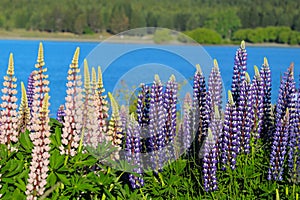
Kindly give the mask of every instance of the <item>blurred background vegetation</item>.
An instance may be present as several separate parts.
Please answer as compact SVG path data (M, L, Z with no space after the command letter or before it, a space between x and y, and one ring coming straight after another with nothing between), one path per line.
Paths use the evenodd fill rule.
M177 0L148 0L146 1L140 0L44 0L0 0L0 28L7 31L13 31L16 29L23 29L29 31L38 31L55 33L60 32L71 33L79 35L98 34L115 34L130 29L141 27L163 27L183 32L190 36L199 42L210 44L231 43L243 39L251 43L259 43L268 42L292 44L300 44L300 0L270 0L266 1L256 0ZM140 35L148 34L150 33L140 33ZM200 35L206 35L205 39Z

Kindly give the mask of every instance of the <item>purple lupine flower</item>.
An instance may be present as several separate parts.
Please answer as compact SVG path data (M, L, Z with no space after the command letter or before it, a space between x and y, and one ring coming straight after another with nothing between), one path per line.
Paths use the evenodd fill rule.
M240 145L240 151L246 154L249 153L250 147L250 134L252 129L253 123L253 117L254 113L253 108L253 99L252 101L253 96L253 92L251 89L250 78L247 72L246 71L245 77L246 77L241 86L240 94L239 101L240 99L239 105L237 109L238 111L238 130Z
M288 164L293 167L293 160L291 160L293 153L295 131L294 129L296 103L295 83L294 79L293 64L292 64L285 73L281 81L279 90L279 94L276 107L275 116L275 126L276 128L272 136L272 145L270 159L270 165L268 179L282 180L283 166L287 150L289 154Z
M276 120L276 129L274 133L273 134L273 140L271 148L270 161L270 167L268 173L268 180L272 180L281 181L283 178L282 179L284 161L286 152L286 148L288 141L289 118L289 111L287 108L284 117L279 120Z
M207 94L206 87L205 78L200 67L200 65L196 65L196 69L197 69L194 76L193 85L193 108L192 129L192 133L190 134L196 134L199 143L201 143L206 135L209 122L209 110L207 102Z
M166 143L166 145L172 142L175 136L176 132L176 123L177 119L176 114L177 108L176 110L177 102L177 90L178 86L175 80L175 76L173 75L172 75L167 83L165 91L163 95L164 97L164 102L163 104L166 111L166 121L164 129L166 137L165 141Z
M272 113L271 106L272 106L271 103L271 71L268 62L267 58L265 56L264 61L264 62L260 71L260 75L262 79L263 83L263 91L264 95L263 96L263 115L262 119L263 123L262 125L262 129L261 133L264 135L262 137L268 140L270 139L271 134L273 127L273 123L272 116L271 111Z
M183 117L180 126L177 139L178 143L179 152L183 152L187 153L190 147L192 141L191 124L191 117L192 105L192 101L190 93L187 93L185 96L183 106Z
M246 42L242 41L240 47L237 49L236 54L234 60L234 76L233 74L231 89L233 97L234 102L238 103L238 99L240 92L240 88L242 83L245 79L245 73L247 69L247 52L245 48L245 43Z
M218 147L221 140L221 138L220 138L222 134L223 126L223 121L219 110L218 105L215 105L214 110L214 115L213 115L209 126L215 141L216 146L216 150L217 158L219 157L219 149Z
M64 109L64 105L60 105L60 106L56 114L56 119L59 121L57 122L63 123L63 119L66 115Z
M163 106L163 88L162 84L158 75L155 75L155 79L154 82L151 87L150 92L150 99L149 120L149 137L150 137L148 141L148 151L150 154L150 160L152 167L153 170L157 172L162 170L163 165L165 156L164 148L165 140L164 126L165 124L165 110Z
M165 137L165 142L166 150L168 151L166 155L166 160L170 160L175 159L174 138L176 136L177 116L177 90L178 86L174 75L172 75L166 85L165 91L163 95L164 96L164 100L163 105L166 112L166 119L164 127Z
M31 113L32 111L32 106L34 91L34 74L35 72L34 71L29 75L27 83L27 87L26 91L28 102L28 108L29 106Z
M17 92L16 87L17 87L16 80L17 80L15 76L14 75L14 65L13 54L11 53L9 58L9 62L6 75L4 78L2 93L2 102L0 105L1 109L0 113L0 142L1 144L5 144L7 145L9 150L14 150L14 147L12 147L12 144L17 142L19 137L18 124L17 102L17 98L16 96Z
M296 88L296 84L294 78L294 68L293 64L289 67L290 72L289 72L286 80L287 94L287 107L289 110L289 120L288 141L288 156L287 161L288 167L288 171L291 178L290 180L295 183L296 181L297 183L297 176L299 172L296 166L297 166L297 159L299 153L297 149L297 135L299 135L298 118L299 113L297 113L298 94Z
M218 187L217 182L217 178L216 174L217 170L217 162L218 164L217 157L217 150L216 139L212 132L212 131L209 127L208 130L208 135L206 138L204 145L204 149L203 166L203 177L204 187L205 191L213 191L217 190ZM215 133L216 136L219 133Z
M136 121L133 113L130 117L128 124L127 130L126 141L126 160L134 167L133 170L134 172L139 174L141 176L139 177L138 177L132 174L129 174L129 180L132 187L134 189L142 187L144 185L144 181L142 177L142 169L141 152L142 148L141 139L141 127L137 121Z
M253 99L254 119L252 132L253 132L256 138L260 138L262 129L264 107L263 106L264 90L263 86L263 82L260 76L259 70L258 70L257 66L254 66L255 71L255 75L253 80L252 82L251 89L253 93Z
M140 86L140 91L138 92L137 103L136 112L137 116L137 120L142 130L141 134L142 138L147 138L149 134L149 122L150 122L149 118L150 100L150 91L149 86L142 83ZM146 142L143 142L142 148L142 152L147 152Z
M231 91L228 91L228 103L227 103L224 115L224 123L223 130L222 134L220 138L220 147L221 163L223 164L222 169L226 170L225 169L228 164L231 168L231 169L235 169L236 165L236 159L239 148L238 127L238 115L235 103L234 104L233 97Z
M80 96L82 91L81 86L82 82L81 81L81 77L79 74L80 71L78 67L79 51L80 51L78 47L75 52L73 57L72 62L69 67L67 79L68 81L66 85L67 87L65 101L65 114L63 124L63 131L61 137L61 145L59 148L61 154L65 154L71 156L75 156L80 142L80 137L82 129L82 97Z
M208 85L208 98L207 96L208 102L208 107L210 110L210 119L213 118L214 112L213 114L215 105L218 106L218 110L221 111L222 107L222 94L223 88L221 76L216 58L214 61L214 65L211 72L209 76Z
M39 111L38 116L32 123L32 128L35 132L30 133L30 138L34 146L32 152L32 159L30 163L30 170L27 184L25 194L27 195L27 199L30 200L36 199L44 194L45 188L47 181L50 159L49 161L50 155L50 137L49 114L49 105L48 101L49 97L47 92L43 97L42 106Z
M149 125L149 118L150 100L150 90L148 86L144 84L141 84L140 87L141 89L138 94L137 107L136 111L137 115L137 117L138 123L142 126L140 127L145 127Z

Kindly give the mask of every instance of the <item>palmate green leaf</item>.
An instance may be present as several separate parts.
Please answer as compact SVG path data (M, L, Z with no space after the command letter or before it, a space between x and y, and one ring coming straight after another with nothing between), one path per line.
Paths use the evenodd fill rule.
M55 130L55 138L58 146L62 145L61 144L61 137L62 131L60 127L56 127Z
M6 145L2 144L0 144L0 160L1 166L5 161L6 163L6 161L8 157L8 150Z
M11 177L23 171L24 167L24 163L22 161L13 159L10 159L1 170L2 177L9 178L7 177Z
M16 185L17 187L18 188L23 192L27 191L26 190L26 185L24 181L20 178L15 179L18 181L14 183L15 187Z
M51 151L50 161L50 165L51 169L55 171L61 167L64 163L65 156L60 154L59 150L55 149L56 150Z
M20 144L23 149L26 153L31 153L31 151L33 147L33 145L31 141L29 135L30 133L27 129L25 132L20 134L20 139L19 137Z
M71 184L69 180L65 174L63 174L55 173L55 175L59 178L57 179L61 180L61 182L65 185L70 185Z
M51 172L47 178L47 184L50 186L56 185L55 184L57 181L57 177L54 172Z

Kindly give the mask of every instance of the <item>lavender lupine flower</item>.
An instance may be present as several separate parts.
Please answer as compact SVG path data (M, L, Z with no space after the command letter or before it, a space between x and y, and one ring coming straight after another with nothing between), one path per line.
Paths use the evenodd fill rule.
M264 92L263 81L261 77L258 69L257 66L254 66L255 74L254 78L252 82L251 89L253 93L253 102L254 116L253 127L252 132L253 132L255 137L258 138L262 137L261 136L262 126L263 122L264 108L263 100L264 96Z
M245 73L247 69L247 52L245 48L245 43L246 42L242 41L240 47L237 49L236 54L234 60L234 76L233 74L231 89L233 97L234 102L238 103L238 99L240 92L240 88L242 83L245 79Z
M78 67L78 61L80 48L77 48L74 54L72 62L69 67L67 79L68 81L66 85L67 87L65 101L65 114L63 125L63 132L61 136L61 141L62 145L60 147L60 154L66 154L70 156L75 156L77 149L79 146L80 137L82 128L82 114L81 107L82 99L80 95L82 91L81 86L82 82L81 81L81 77L79 74L80 71Z
M250 149L250 136L253 124L253 119L254 114L253 107L253 92L251 89L250 78L248 73L246 71L245 76L245 81L242 82L240 93L239 102L240 100L239 105L237 109L238 111L238 130L240 145L240 152L243 153L248 154Z
M222 169L226 169L226 165L230 165L231 169L235 169L236 165L236 159L239 148L238 127L238 115L235 103L234 104L233 97L231 91L228 91L228 101L224 115L224 121L223 132L220 138L220 146L221 162L223 165Z
M42 106L35 121L33 121L32 129L34 129L34 132L30 133L30 138L34 146L32 152L32 159L30 163L30 171L25 193L28 200L36 199L44 194L46 183L47 185L47 178L49 169L48 166L50 162L49 158L51 157L49 153L50 149L50 136L49 115L48 117L49 111L49 106L48 101L49 97L48 94L45 94L43 99Z
M202 143L201 142L206 135L209 122L209 110L206 99L207 97L207 93L206 89L205 78L200 67L197 63L196 68L196 72L194 76L193 85L193 111L192 128L192 134L196 134L199 143Z
M260 71L260 75L262 79L263 83L263 94L264 92L263 99L263 115L262 119L263 123L262 125L262 129L261 133L264 135L262 137L268 140L270 139L272 128L273 130L273 121L271 115L272 115L271 112L271 87L271 71L268 62L267 58L265 56L264 61L264 62Z
M23 82L21 82L21 92L22 90L21 103L19 108L19 112L18 117L19 115L18 124L18 131L21 132L25 132L25 130L29 127L30 121L30 110L28 106L28 101L26 93L26 90Z
M149 127L149 137L150 137L148 141L148 152L150 152L150 161L152 165L152 169L156 171L161 171L163 166L163 163L165 159L164 147L165 141L165 135L164 131L165 119L165 110L163 106L163 88L162 84L158 75L155 75L155 79L154 82L151 87L150 91L150 95L151 101L150 99L149 120L150 118Z
M209 127L208 130L208 135L205 141L204 146L203 168L203 175L204 187L205 191L213 191L217 190L218 187L217 182L217 178L216 174L217 170L217 162L218 164L217 157L217 150L216 139L212 132L212 131ZM217 134L219 133L214 133Z
M218 106L218 110L220 110L221 112L222 106L221 108L222 102L222 90L223 88L221 76L219 69L218 64L216 59L214 59L214 65L211 72L209 76L208 85L208 95L207 99L208 103L208 108L210 108L210 119L213 117L214 113L214 107L217 106Z
M64 109L64 105L60 105L60 106L56 114L56 119L61 123L63 123L63 119L66 115Z
M109 98L111 102L112 112L112 114L109 122L107 134L107 140L112 143L113 146L117 148L117 151L112 155L112 159L119 159L119 150L121 150L123 134L122 129L122 123L119 112L118 105L116 101L111 93L108 93Z
M28 102L28 108L29 106L31 113L32 111L32 106L34 91L34 72L35 74L34 70L29 76L28 79L26 91Z
M142 146L141 141L141 135L140 137L141 131L141 127L135 119L134 114L132 113L129 120L128 125L126 139L126 160L134 167L133 171L137 173L141 176L142 174L142 170L141 151ZM144 181L142 177L138 177L132 174L129 174L129 180L133 189L139 188L143 186L144 185Z
M17 80L15 76L14 75L14 67L13 54L10 54L8 67L6 75L4 78L2 93L2 102L0 105L1 109L0 126L0 143L2 144L6 144L10 150L14 150L14 148L10 145L17 142L19 134L18 129L17 105L17 99L16 95L17 93L16 86L17 88L16 80Z
M191 124L191 115L192 105L192 101L190 93L187 93L185 96L184 100L183 109L183 118L182 118L178 134L177 139L178 142L177 143L179 148L179 152L183 152L187 153L190 147L192 141Z

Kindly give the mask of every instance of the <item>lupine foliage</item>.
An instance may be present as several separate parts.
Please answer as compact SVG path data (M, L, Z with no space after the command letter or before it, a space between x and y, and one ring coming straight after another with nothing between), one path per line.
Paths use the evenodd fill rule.
M280 199L299 199L300 165L300 90L296 88L293 63L288 69L281 80L276 106L271 105L271 71L266 58L261 69L255 68L255 77L251 80L247 72L246 62L247 58L245 43L243 41L234 58L234 72L232 90L228 92L228 100L224 111L221 106L222 81L216 60L207 84L199 65L196 66L193 82L193 94L186 94L180 112L178 104L178 85L174 75L164 84L156 74L153 83L148 85L142 83L138 89L136 109L130 112L127 107L118 105L112 94L108 92L110 107L107 102L100 66L97 74L94 67L90 72L87 61L84 61L83 85L78 65L79 59L79 47L75 52L68 71L66 97L57 115L57 119L49 119L49 105L50 97L42 43L39 48L36 68L29 77L26 92L25 85L21 83L22 94L19 109L16 100L17 87L12 54L9 60L8 70L3 82L0 123L0 195L2 199L106 199L159 199L163 196L172 199ZM109 163L113 163L122 167L114 169Z

